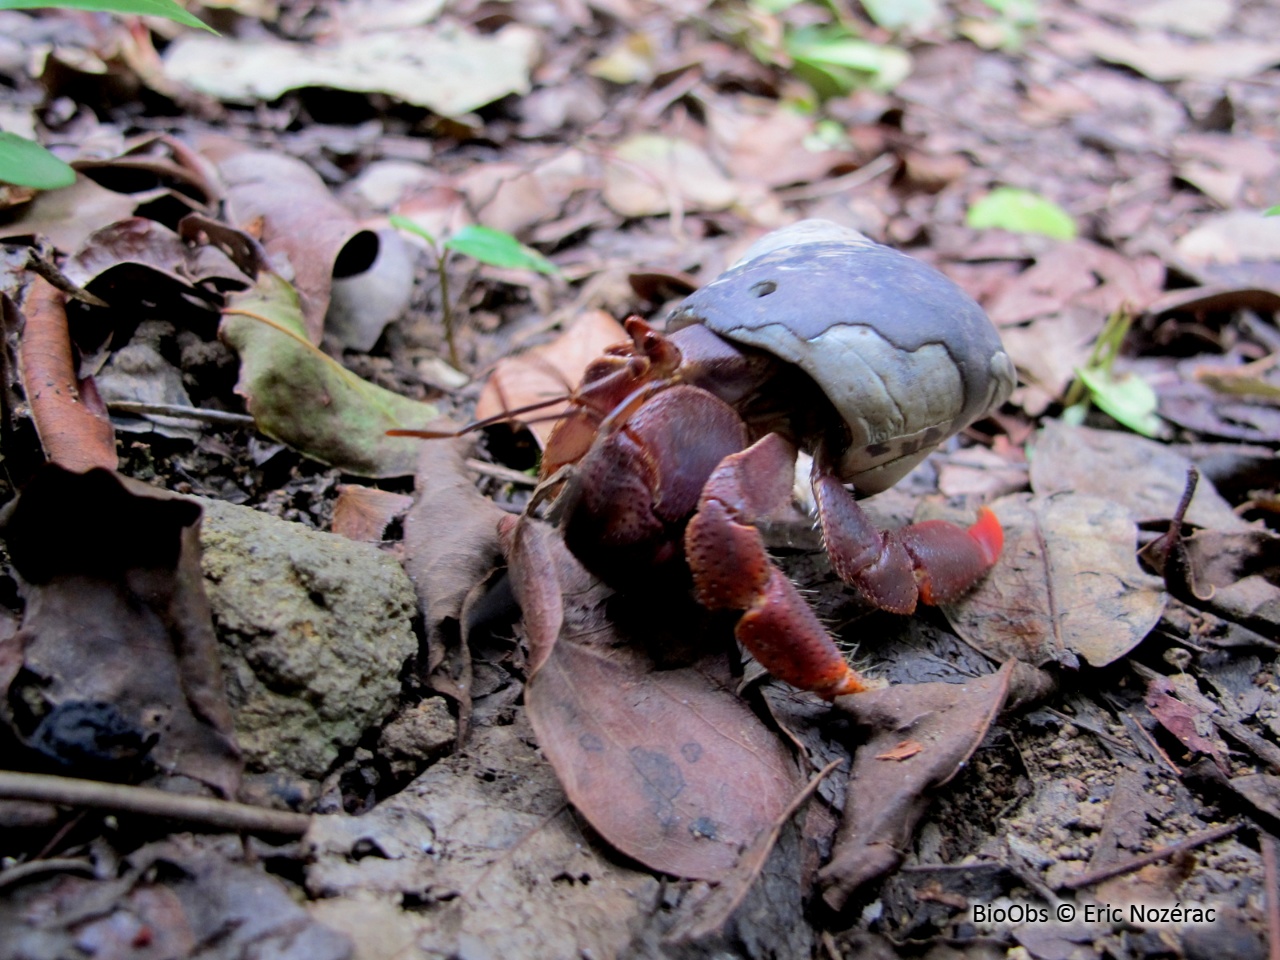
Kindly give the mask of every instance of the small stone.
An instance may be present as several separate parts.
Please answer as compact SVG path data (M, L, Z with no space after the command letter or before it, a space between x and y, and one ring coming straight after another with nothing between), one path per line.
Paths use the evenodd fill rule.
M457 721L450 713L444 699L433 696L410 708L385 728L379 742L379 753L391 761L393 772L400 774L413 774L428 761L437 757L452 747L457 737Z

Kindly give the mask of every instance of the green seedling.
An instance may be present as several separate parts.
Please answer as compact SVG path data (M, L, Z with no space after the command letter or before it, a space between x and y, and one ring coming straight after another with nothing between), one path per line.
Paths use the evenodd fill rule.
M75 180L75 170L37 143L12 133L0 132L0 182L43 190L50 190L70 186ZM0 10L50 8L71 9L127 15L157 16L216 33L213 29L185 10L174 0L60 0L54 3L28 0L0 0Z
M502 231L470 223L440 241L414 221L394 214L390 219L391 226L423 238L430 246L440 284L443 320L451 364L456 368L460 368L455 339L455 316L448 288L447 262L450 255L456 253L488 265L503 268L527 269L550 275L559 274L559 269L539 252L521 243L513 236Z
M1098 337L1085 367L1076 369L1077 378L1064 398L1064 421L1082 423L1090 402L1124 426L1147 437L1158 437L1163 431L1162 422L1156 412L1158 401L1154 390L1145 380L1134 374L1117 375L1112 368L1132 322L1132 314L1123 306L1111 314Z

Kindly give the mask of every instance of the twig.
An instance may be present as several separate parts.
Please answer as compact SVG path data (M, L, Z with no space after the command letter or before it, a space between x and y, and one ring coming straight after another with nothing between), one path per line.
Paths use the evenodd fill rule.
M75 858L48 858L19 864L0 872L0 890L29 878L47 873L82 873L91 876L95 873L93 864L86 860Z
M1269 960L1280 960L1280 903L1277 899L1277 860L1276 841L1271 835L1263 834L1261 845L1263 858L1266 895L1266 909L1269 946L1268 951Z
M56 856L47 860L33 860L29 863L21 863L6 870L0 870L0 891L7 887L12 887L14 883L20 883L30 877L39 877L45 873L83 873L93 877L93 865L87 860L79 860L70 856Z
M160 416L202 421L220 425L253 427L255 419L250 415L177 404L150 403L135 401L107 401L109 411L147 416Z
M855 171L832 179L777 191L776 195L786 203L816 199L826 196L853 191L895 168L898 162L897 158L891 153L883 153Z
M1229 836L1238 830L1242 824L1234 823L1218 826L1193 835L1178 842L1130 859L1126 861L1097 869L1067 880L1058 885L1059 889L1073 890L1092 885L1132 871Z
M465 465L470 471L516 485L531 487L537 486L538 479L527 474L510 468L468 457L465 461Z
M147 815L199 824L225 830L300 836L307 830L312 819L307 815L264 808L211 798L175 794L151 788L123 785L48 775L0 771L0 799L29 800Z

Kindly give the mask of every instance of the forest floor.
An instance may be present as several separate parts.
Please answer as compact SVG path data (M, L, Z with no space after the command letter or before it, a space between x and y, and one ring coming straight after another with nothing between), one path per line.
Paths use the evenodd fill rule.
M73 185L43 190L0 184L0 297L5 332L0 533L0 958L784 957L1263 958L1280 956L1276 839L1280 826L1280 471L1280 215L1280 7L1260 0L891 3L598 0L228 1L187 7L218 30L66 10L0 10L0 130L39 141L76 169ZM865 507L882 528L992 508L1006 531L1001 560L963 599L905 617L869 610L835 575L799 494L762 524L772 554L861 672L889 684L833 703L770 678L734 644L731 619L696 607L678 579L635 567L615 593L578 566L534 491L540 453L562 407L499 423L502 413L567 393L635 314L657 325L764 235L806 217L832 221L933 265L984 307L1020 377L1012 395ZM834 294L794 324L879 323L866 303ZM496 422L455 439L388 435L398 428L448 433L489 416ZM672 441L703 442L702 427L681 423Z

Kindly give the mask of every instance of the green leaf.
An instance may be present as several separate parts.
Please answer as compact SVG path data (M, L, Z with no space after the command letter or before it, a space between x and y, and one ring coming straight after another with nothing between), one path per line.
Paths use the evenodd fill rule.
M1076 374L1088 390L1090 399L1102 410L1118 422L1136 432L1148 437L1158 437L1162 431L1162 423L1156 412L1158 401L1154 389L1142 378L1133 374L1118 376L1109 371L1098 369L1079 369Z
M910 73L912 64L911 57L905 50L889 45L876 44L851 35L842 28L803 28L788 34L785 44L788 55L793 59L796 75L811 85L820 96L827 97L844 94L862 87L888 92Z
M245 398L258 429L310 458L359 476L387 478L414 474L422 440L385 435L389 429L425 427L439 416L436 407L404 397L362 379L307 341L300 304L294 287L277 275L265 270L250 289L230 297L218 335L240 355L240 376L235 390Z
M464 226L443 242L446 249L471 257L479 262L498 267L531 269L546 274L557 274L560 270L540 253L520 243L515 237L502 231L474 224Z
M76 176L74 169L37 143L11 133L0 132L0 181L21 186L44 190L50 190L69 186L75 182Z
M437 240L429 231L412 220L400 215L393 215L389 217L389 224L397 229L416 235L426 240L434 249L437 245Z
M937 21L940 12L937 0L861 0L863 7L871 19L880 26L890 31L908 30L917 31L927 29Z
M1280 216L1280 204L1272 207L1265 211L1264 216Z
M1011 187L999 187L970 207L966 217L967 226L977 229L1002 229L1014 232L1039 234L1062 240L1073 239L1077 233L1077 227L1072 217L1058 205L1030 191Z
M40 2L36 0L0 0L0 9L28 9L51 8L72 9L128 15L157 16L213 33L217 32L181 7L175 0L60 0Z

